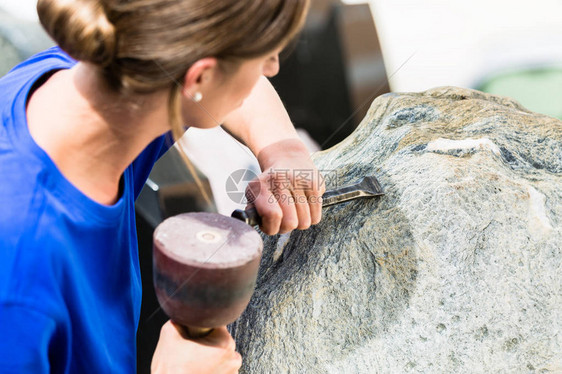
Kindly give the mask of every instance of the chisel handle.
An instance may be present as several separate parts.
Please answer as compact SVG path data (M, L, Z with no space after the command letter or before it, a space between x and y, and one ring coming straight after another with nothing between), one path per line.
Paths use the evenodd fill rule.
M251 226L259 226L261 223L261 218L258 213L256 209L253 207L245 210L237 209L231 214L231 217L238 219L245 222L246 223Z
M337 188L332 190L326 191L322 197L322 205L323 207L341 203L358 198L380 196L385 194L375 176L368 176L363 178L358 182L354 184ZM257 226L261 225L262 221L255 207L253 207L245 210L237 209L231 214L231 217L241 220L251 226Z

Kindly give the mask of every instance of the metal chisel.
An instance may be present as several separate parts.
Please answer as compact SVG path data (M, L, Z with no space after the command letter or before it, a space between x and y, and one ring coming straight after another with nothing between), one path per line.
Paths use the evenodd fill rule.
M372 197L384 195L384 193L378 181L375 176L368 176L363 178L358 182L350 185L326 191L322 197L322 206L324 207L363 197ZM252 226L256 226L261 224L261 218L254 207L245 210L237 209L231 215L231 217L241 220Z

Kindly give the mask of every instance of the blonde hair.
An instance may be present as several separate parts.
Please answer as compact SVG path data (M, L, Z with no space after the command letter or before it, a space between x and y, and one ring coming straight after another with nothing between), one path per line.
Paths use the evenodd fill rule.
M294 37L304 23L309 0L51 0L38 0L37 7L39 18L46 31L63 50L75 59L96 64L110 86L125 95L129 93L148 93L165 88L170 88L169 103L170 125L176 137L184 131L180 111L181 89L179 83L191 65L203 57L215 57L224 62L230 61L234 62L263 55L285 44Z

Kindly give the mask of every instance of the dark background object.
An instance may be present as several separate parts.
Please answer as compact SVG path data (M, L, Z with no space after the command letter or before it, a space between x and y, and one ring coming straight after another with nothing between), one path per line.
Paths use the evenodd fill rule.
M306 26L296 43L288 48L289 56L282 56L280 73L271 79L286 107L296 127L304 129L325 149L337 144L350 134L364 117L371 102L379 95L390 91L381 51L372 15L368 4L343 5L337 1L314 1Z
M304 129L325 149L338 143L352 132L365 115L373 98L390 91L375 27L369 6L365 4L346 5L334 0L314 0L304 29L300 37L289 49L290 54L282 56L280 73L272 81L285 105L296 127ZM157 224L163 220L161 209L162 200L152 187L146 186L137 202L137 224L143 291L143 298L137 339L138 351L138 374L150 373L150 364L162 324L168 319L159 307L152 284L152 233ZM167 206L166 209L175 208L176 213L195 211L214 211L201 204L203 200L192 179L177 162L177 158L166 155L156 164L150 177L151 181L161 185L170 192L178 192L178 205L174 207Z
M154 228L165 219L171 216L186 212L199 211L216 212L216 206L207 204L192 176L186 167L179 150L173 145L156 163L136 202L136 212L142 216ZM208 178L198 171L198 176L208 196L212 199L212 192Z

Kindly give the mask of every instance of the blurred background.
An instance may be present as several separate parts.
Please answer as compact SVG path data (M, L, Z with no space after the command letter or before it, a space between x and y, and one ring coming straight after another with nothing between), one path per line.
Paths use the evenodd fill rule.
M562 119L562 2L558 0L536 0L532 2L520 0L380 0L363 1L312 0L312 7L303 33L282 57L280 74L272 80L287 108L295 125L312 152L328 148L338 143L352 132L364 116L372 100L383 93L420 91L443 85L467 87L514 98L531 110ZM143 304L138 336L139 373L149 372L149 365L160 327L166 318L159 310L151 285L151 241L153 228L167 216L186 211L216 211L228 215L235 209L244 207L245 203L232 198L232 192L243 192L248 180L236 170L250 170L257 174L259 168L251 152L219 128L211 130L189 129L181 141L181 146L194 164L204 185L197 187L191 173L187 172L179 152L174 148L158 162L137 203L140 260L143 274ZM35 0L0 0L0 75L4 74L17 63L52 44L38 25L35 9ZM202 198L203 191L213 198L210 203Z

